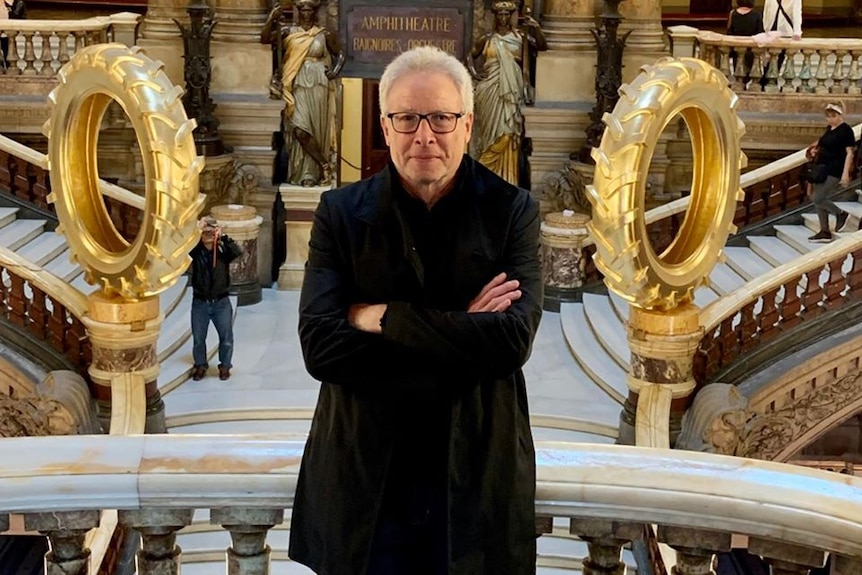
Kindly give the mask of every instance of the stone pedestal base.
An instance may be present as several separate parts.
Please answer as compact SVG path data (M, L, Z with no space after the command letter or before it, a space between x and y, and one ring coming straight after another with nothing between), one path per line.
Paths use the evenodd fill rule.
M278 283L278 290L295 290L301 287L304 275L304 270L308 255L308 245L313 219L321 194L328 190L331 186L323 186L305 187L288 184L282 184L279 189L285 209L286 245L286 260L279 270Z
M578 290L583 284L585 261L582 246L588 235L587 225L590 220L589 216L569 211L551 213L546 216L541 226L541 242L543 273L543 282L545 289L543 308L549 311L559 311L561 301L576 301Z
M257 304L262 298L262 290L258 277L258 247L257 242L260 228L263 218L258 215L254 207L234 204L214 206L211 211L211 215L216 218L224 233L234 240L242 249L242 255L230 264L231 284L230 293L237 296L237 306Z

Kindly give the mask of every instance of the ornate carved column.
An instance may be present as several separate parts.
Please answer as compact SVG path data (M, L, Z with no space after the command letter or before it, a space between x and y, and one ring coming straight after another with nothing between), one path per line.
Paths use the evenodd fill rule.
M624 28L631 31L626 58L626 64L630 69L625 81L631 80L643 64L652 62L657 58L668 54L664 41L661 20L661 0L626 0L620 4L620 12L625 19Z
M220 41L243 42L251 42L258 43L261 29L270 10L270 3L266 0L214 0L213 5L219 25L214 34L214 39Z
M51 512L29 513L24 515L24 523L27 530L37 531L48 537L51 543L50 550L45 557L45 575L87 575L89 567L90 550L84 547L84 539L87 532L99 524L100 512L96 510L85 511Z
M570 524L570 532L588 543L589 555L583 562L583 575L625 575L627 566L621 561L622 547L629 542L640 538L643 533L643 525L632 523L623 523L610 520L572 518Z
M257 575L268 575L270 563L271 549L266 543L267 532L274 526L283 522L284 509L255 509L221 508L211 510L211 521L219 524L230 531L232 541L232 545L227 551L228 575L252 574Z
M133 375L143 386L146 399L146 420L145 433L162 433L166 431L164 417L164 405L157 386L159 367L156 346L163 318L160 309L158 296L133 301L104 295L99 291L88 296L88 315L83 319L92 345L93 361L88 371L96 388L95 393L99 408L99 417L104 429L108 429L112 408L111 385L115 379Z
M681 420L687 396L696 388L693 373L693 357L702 336L702 329L699 324L699 308L691 304L681 306L670 312L653 311L631 306L627 329L629 346L631 351L630 370L627 379L629 394L621 416L619 443L659 447L673 445L681 427ZM663 420L669 408L670 412L669 423Z
M230 265L231 281L231 294L237 295L237 306L256 304L262 300L262 290L258 277L258 238L261 224L263 219L252 206L231 204L212 207L211 215L217 219L224 232L237 242L243 251L242 256L233 261Z
M145 575L153 574L164 575L178 575L180 571L181 548L176 545L176 532L182 528L192 523L192 510L172 509L144 509L132 511L119 511L119 519L122 524L138 531L141 535L141 548L137 554L137 561L138 573Z
M140 32L140 37L147 40L160 39L178 39L179 35L174 20L184 21L187 17L186 8L189 0L148 0L146 14L143 20Z
M583 245L588 236L587 225L591 219L588 215L567 211L547 214L541 226L541 240L544 292L544 309L551 311L559 311L561 301L572 301L575 296L575 290L583 285L586 260L583 251Z
M549 173L560 168L567 160L571 152L580 148L584 138L584 130L589 121L587 114L594 101L595 45L590 31L593 27L597 2L593 0L544 0L539 17L550 49L537 54L535 71L536 91L536 105L523 110L525 121L525 135L532 139L533 147L530 163L534 191L542 191L538 185Z
M719 532L690 528L658 526L658 540L672 547L677 552L677 563L673 571L673 575L713 575L712 564L715 553L728 552L731 548L731 534Z

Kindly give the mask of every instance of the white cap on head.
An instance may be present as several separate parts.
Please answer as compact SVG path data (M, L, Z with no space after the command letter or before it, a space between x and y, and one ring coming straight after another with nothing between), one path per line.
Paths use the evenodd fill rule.
M837 103L828 103L825 108L825 111L833 111L840 115L843 115L844 113L843 107L839 104Z

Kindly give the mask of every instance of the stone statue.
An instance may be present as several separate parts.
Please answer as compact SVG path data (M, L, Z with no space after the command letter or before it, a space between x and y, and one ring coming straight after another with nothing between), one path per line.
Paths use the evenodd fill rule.
M481 37L475 44L467 59L467 67L477 81L475 87L475 112L476 116L471 143L471 156L511 183L518 185L522 148L523 123L522 106L529 101L528 94L531 88L528 77L525 82L526 66L529 62L531 49L547 50L547 43L538 22L528 14L524 14L522 30L518 30L513 24L513 15L517 10L516 4L510 0L496 1L492 6L495 19L494 30ZM476 66L477 62L481 62L481 71Z
M748 410L748 400L732 384L714 383L703 387L697 394L691 406L683 417L681 431L674 448L687 450L709 452L727 455L738 455L747 424L754 414Z
M25 437L59 435L94 434L101 433L87 384L79 374L70 371L61 370L50 372L44 380L30 391L19 398L0 393L0 437Z
M331 81L339 75L344 64L345 56L336 34L316 23L319 4L316 0L298 0L295 5L296 19L287 17L288 9L278 4L270 13L262 31L261 40L266 43L278 40L281 52L280 65L281 96L285 104L282 122L287 168L287 182L303 186L328 185L332 178L331 153L335 148L336 129L335 122L335 89Z

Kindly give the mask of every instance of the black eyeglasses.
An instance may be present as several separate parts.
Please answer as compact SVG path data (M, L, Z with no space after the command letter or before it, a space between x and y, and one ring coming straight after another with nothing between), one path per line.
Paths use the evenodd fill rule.
M421 114L410 112L402 112L400 113L389 113L385 116L390 119L393 128L396 132L407 134L416 133L423 119L427 121L430 128L435 134L444 134L454 132L459 118L464 116L466 113L457 113L435 112L427 114Z

